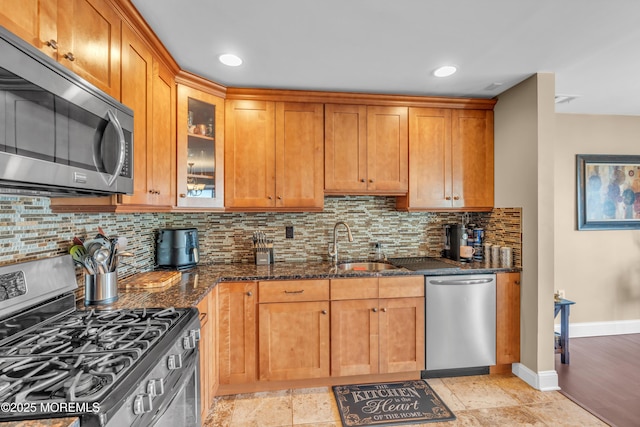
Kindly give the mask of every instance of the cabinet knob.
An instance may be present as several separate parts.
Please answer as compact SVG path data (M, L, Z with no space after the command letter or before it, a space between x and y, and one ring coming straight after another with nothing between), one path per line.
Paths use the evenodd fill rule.
M252 292L250 291L245 294L250 297L252 296Z
M68 60L72 62L75 61L75 56L70 52L67 53L62 56Z
M58 45L56 40L51 39L51 40L46 41L45 44L55 50L59 49L58 48Z
M461 198L459 196L455 195L454 198L454 200L458 200Z
M374 179L370 179L369 181L370 183L374 183Z
M451 200L451 197L450 196L446 196L445 199L446 200Z
M372 310L373 312L377 312L379 310L377 308L373 308Z
M277 198L278 200L282 200L282 196L278 196Z
M182 193L179 195L181 198L186 198L186 194Z
M520 280L517 280L514 282L516 285L520 285Z
M268 197L268 200L272 200L273 198L270 194Z
M154 194L154 190L152 189L151 189L147 192L150 194Z
M365 179L361 179L360 182L364 183L367 181Z
M328 313L327 310L323 310L320 312L324 315L326 315Z

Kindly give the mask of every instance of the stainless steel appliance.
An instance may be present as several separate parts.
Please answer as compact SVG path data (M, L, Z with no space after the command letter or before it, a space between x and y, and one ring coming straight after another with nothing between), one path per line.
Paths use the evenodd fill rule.
M496 364L496 274L480 274L474 275L426 276L426 367L425 378L434 377L485 374L489 374L489 366Z
M78 416L82 427L90 426L113 427L127 426L148 427L200 426L199 365L199 320L195 308L91 310L76 310L73 290L77 287L72 259L69 255L8 266L0 267L0 369L2 373L0 384L0 402L6 410L0 411L0 421L37 419Z
M198 230L195 228L175 228L171 229L162 229L158 230L156 242L156 262L157 266L162 267L175 268L180 270L194 267L199 261L199 247Z
M46 196L67 196L129 194L133 192L133 111L68 70L0 26L0 157L0 193Z

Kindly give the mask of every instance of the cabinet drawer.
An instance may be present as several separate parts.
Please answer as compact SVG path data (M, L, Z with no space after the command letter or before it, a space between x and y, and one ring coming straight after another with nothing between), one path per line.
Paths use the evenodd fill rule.
M397 276L395 277L381 277L379 280L379 298L392 298L415 297L424 297L425 285L424 276Z
M263 281L259 282L259 303L282 302L315 301L329 300L329 280L288 280L286 281Z
M350 278L348 279L331 279L331 300L344 300L361 299L378 298L378 278Z

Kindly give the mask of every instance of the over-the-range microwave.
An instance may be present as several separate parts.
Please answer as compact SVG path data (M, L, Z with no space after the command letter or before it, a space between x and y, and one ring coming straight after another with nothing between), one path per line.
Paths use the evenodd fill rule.
M128 194L133 193L133 111L96 87L73 73L0 26L0 194L47 196L68 196Z

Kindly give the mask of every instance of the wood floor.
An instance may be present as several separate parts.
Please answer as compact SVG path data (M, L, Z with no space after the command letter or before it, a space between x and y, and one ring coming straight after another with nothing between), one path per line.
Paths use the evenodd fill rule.
M562 393L612 426L621 427L640 427L640 334L610 336L579 338L571 338L570 343L570 365L560 364L560 355L556 355L556 369Z

